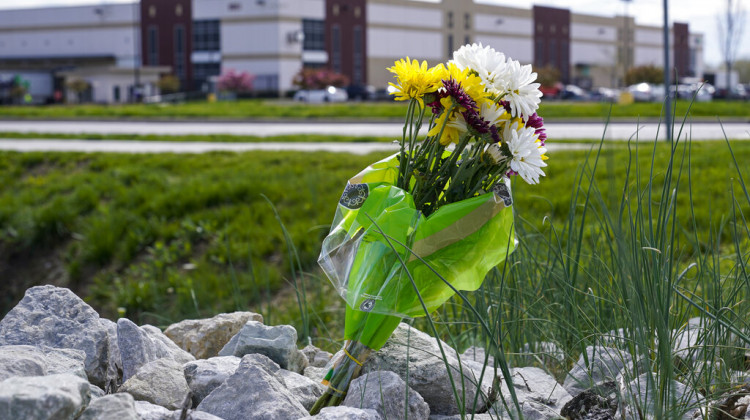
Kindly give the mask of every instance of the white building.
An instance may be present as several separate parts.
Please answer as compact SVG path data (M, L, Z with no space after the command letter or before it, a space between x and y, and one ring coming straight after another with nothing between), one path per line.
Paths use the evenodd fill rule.
M471 0L445 0L433 2L406 0L142 0L129 4L8 10L0 12L0 102L3 97L2 83L18 75L29 82L29 88L36 101L50 100L72 80L86 80L92 89L83 96L98 102L118 102L132 99L135 85L142 86L145 94L154 93L159 74L172 73L180 79L182 91L207 91L208 80L230 69L255 75L254 91L282 95L293 89L292 78L304 67L328 67L349 76L352 84L384 87L393 77L385 69L405 56L435 63L449 59L452 51L465 43L482 42L521 62L558 68L564 82L590 86L622 86L626 69L643 65L663 66L662 28L639 25L632 18L585 15L555 8L535 6L530 9L478 4ZM671 33L670 60L681 76L703 76L702 35L689 33L687 24L674 23Z
M59 7L35 9L3 10L0 14L0 80L6 80L18 76L29 82L29 90L35 101L44 101L53 96L55 91L63 92L67 82L76 79L86 80L91 86L90 99L97 102L111 102L128 101L137 77L148 90L153 90L160 72L168 72L169 68L150 68L141 66L138 53L139 31L137 4L110 4L95 6Z

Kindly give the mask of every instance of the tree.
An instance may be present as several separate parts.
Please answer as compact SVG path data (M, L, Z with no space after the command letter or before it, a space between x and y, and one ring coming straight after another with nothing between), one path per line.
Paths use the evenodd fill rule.
M180 88L180 80L175 75L169 74L161 77L157 84L161 94L169 94L178 92Z
M750 83L750 60L744 59L746 60L738 60L733 63L733 67L738 73L740 83Z
M256 77L245 71L241 72L236 72L233 70L229 70L229 71L221 75L218 80L218 87L219 91L235 93L235 94L242 93L247 93L253 91L253 83L255 78Z
M651 65L647 66L642 66L630 68L625 76L625 84L630 85L640 83L658 84L663 83L664 77L662 68Z
M560 82L561 75L559 70L550 65L545 66L536 70L537 74L537 79L536 81L540 83L542 87L553 87L556 83Z
M82 102L83 99L82 96L90 87L90 83L84 79L76 78L75 79L69 80L66 84L67 89L72 92L75 96L76 102Z
M745 17L745 11L740 0L726 0L726 8L722 13L717 16L717 22L719 33L720 51L724 60L725 70L730 78L732 69L740 43L744 29Z
M342 87L348 85L349 81L348 77L342 74L326 69L314 69L304 68L293 78L293 84L301 89L323 89L329 86Z

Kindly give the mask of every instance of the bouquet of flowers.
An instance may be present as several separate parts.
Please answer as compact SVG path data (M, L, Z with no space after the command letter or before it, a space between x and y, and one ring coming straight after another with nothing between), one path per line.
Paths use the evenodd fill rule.
M476 291L491 268L502 262L516 247L509 176L518 175L528 183L537 184L546 164L545 133L541 119L536 113L542 94L530 65L522 65L487 46L472 44L459 48L448 63L429 68L427 63L407 58L398 61L389 69L396 77L395 90L396 100L409 101L399 152L366 168L349 181L339 202L329 235L324 239L319 263L347 304L343 352L324 379L328 389L311 410L312 415L324 407L340 404L352 380L358 376L367 357L382 347L403 318L423 316L435 310L458 290ZM426 139L420 140L419 133L429 111Z

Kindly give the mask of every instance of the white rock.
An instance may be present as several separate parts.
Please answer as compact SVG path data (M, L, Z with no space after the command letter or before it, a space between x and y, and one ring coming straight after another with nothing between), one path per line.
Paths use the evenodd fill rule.
M249 320L263 322L262 315L251 312L233 312L235 313L220 314L208 319L186 320L170 325L163 333L184 350L190 353L197 359L204 359L217 356L219 352L241 329Z
M56 374L58 375L23 377L13 377L0 382L0 418L11 420L19 419L50 420L71 420L77 418L83 411L90 401L89 383L80 377L68 374Z
M184 376L182 365L171 359L161 358L142 366L135 375L130 378L120 387L119 391L129 393L137 400L143 400L174 410L182 407L190 390Z

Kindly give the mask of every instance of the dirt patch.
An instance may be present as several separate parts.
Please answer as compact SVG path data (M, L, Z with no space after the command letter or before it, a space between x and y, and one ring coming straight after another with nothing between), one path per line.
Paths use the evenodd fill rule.
M77 293L76 287L71 284L65 264L64 257L67 247L67 243L62 243L50 248L39 248L27 253L14 253L5 246L0 245L0 262L0 319L21 300L26 289L38 285L49 284L62 287L67 287Z

